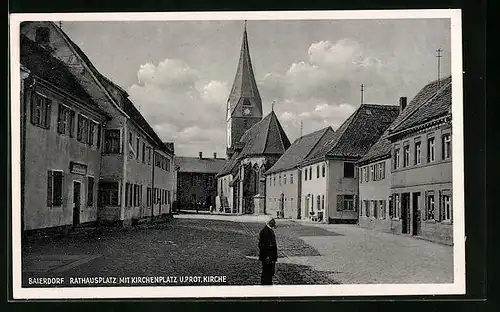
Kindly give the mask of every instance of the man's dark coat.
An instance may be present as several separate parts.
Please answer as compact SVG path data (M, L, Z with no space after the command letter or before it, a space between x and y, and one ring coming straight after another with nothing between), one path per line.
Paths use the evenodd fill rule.
M274 232L270 227L266 225L261 231L259 237L259 260L262 261L262 268L261 285L272 285L272 279L274 275L275 271L275 263L277 260L277 249L276 238Z

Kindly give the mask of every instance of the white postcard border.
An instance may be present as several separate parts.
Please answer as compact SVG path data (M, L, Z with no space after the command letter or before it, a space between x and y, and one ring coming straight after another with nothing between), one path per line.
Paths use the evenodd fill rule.
M300 297L323 296L384 296L465 294L465 241L464 176L463 117L462 47L461 10L455 9L431 10L378 10L356 11L274 11L246 12L175 12L153 13L84 13L10 14L11 121L12 233L12 281L14 299L95 299L118 298L199 298L224 297L228 298L243 297ZM451 50L453 137L453 205L463 209L453 209L453 239L454 283L446 284L395 284L343 285L312 285L298 286L294 285L254 286L182 286L72 287L50 288L21 288L21 236L14 233L21 233L20 206L20 174L21 170L20 155L20 83L19 42L20 22L29 20L34 21L50 20L55 21L157 21L190 20L284 20L311 19L322 20L385 19L421 19L424 18L449 18L451 22Z

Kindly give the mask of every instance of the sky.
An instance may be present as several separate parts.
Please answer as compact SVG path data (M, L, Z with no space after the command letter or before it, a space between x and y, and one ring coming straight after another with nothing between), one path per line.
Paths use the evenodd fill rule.
M450 40L451 35L449 19L404 19L398 20L297 20L247 21L250 55L263 104L264 116L271 111L271 103L275 101L274 109L291 142L300 136L302 123L302 133L306 134L328 126L337 129L360 104L360 85L364 84L364 103L397 105L400 96L406 96L409 100L427 83L437 79L437 67L436 49L442 49L440 71L442 77L450 74L451 61ZM215 151L219 156L225 156L226 142L226 103L237 67L243 32L243 21L154 21L102 22L66 22L62 23L63 30L80 46L100 72L128 92L130 98L163 141L174 141L177 156L197 156L199 151L211 156Z

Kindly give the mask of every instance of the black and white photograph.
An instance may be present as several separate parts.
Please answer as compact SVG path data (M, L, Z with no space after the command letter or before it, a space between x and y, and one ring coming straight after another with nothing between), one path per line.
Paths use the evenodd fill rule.
M151 298L305 296L356 296L465 294L462 50L460 10L382 10L378 11L354 11L115 13L15 14L11 16L12 264L13 290L15 299Z

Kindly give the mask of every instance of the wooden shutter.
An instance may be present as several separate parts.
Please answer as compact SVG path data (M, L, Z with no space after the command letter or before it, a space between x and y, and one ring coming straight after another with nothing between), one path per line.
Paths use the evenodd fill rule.
M70 111L69 122L69 135L72 139L74 137L74 133L75 119L75 111L71 110L73 111Z
M52 102L50 99L46 98L45 99L45 103L46 107L45 114L45 120L44 118L45 123L44 125L46 129L50 129L51 117L51 112Z
M425 192L424 195L424 207L422 215L422 220L427 220L428 203L428 192Z
M343 195L337 195L337 211L342 211L343 209Z
M442 200L443 196L442 191L439 191L438 196L438 201L437 205L434 206L437 207L438 211L437 216L436 222L437 221L441 222L444 218L444 211L445 209L442 204Z
M354 200L354 211L356 211L357 213L358 209L358 196L356 195L353 196Z
M47 186L47 207L52 207L52 203L53 187L53 173L52 171L48 171Z
M38 98L35 93L34 91L31 95L31 123L34 125L38 125L39 115L38 104L39 106Z
M100 148L102 132L102 128L101 125L98 124L97 127L97 143L96 141L97 148Z

